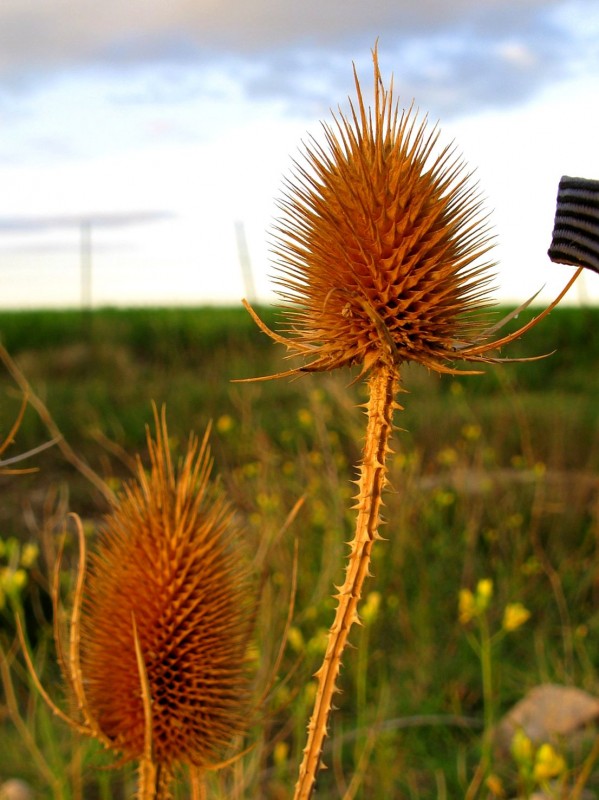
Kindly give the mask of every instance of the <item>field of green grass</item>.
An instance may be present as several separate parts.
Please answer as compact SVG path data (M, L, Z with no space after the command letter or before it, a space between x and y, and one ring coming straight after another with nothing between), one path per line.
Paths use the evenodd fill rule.
M397 412L383 535L373 554L373 566L362 607L362 626L351 632L352 648L346 653L324 761L330 769L320 772L316 797L360 800L497 797L485 783L467 795L486 745L484 731L533 686L549 682L577 686L597 695L599 654L599 309L558 309L501 357L551 356L538 361L486 366L481 376L440 377L414 365L403 369L402 411ZM145 453L145 426L152 423L151 401L165 407L173 446L184 443L190 430L203 431L211 420L215 467L246 529L262 596L256 634L257 696L265 692L244 758L214 777L211 797L291 799L318 667L334 607L334 585L342 582L345 557L354 522L351 497L362 442L364 387L348 372L256 383L232 383L234 379L271 374L288 368L284 350L259 332L243 309L162 309L0 313L0 340L17 362L74 452L114 488L130 475L132 455ZM103 497L55 445L17 466L37 466L35 474L0 475L1 643L12 669L15 697L0 690L0 782L18 776L36 788L38 798L123 798L131 796L133 776L126 770L104 771L107 756L77 737L43 708L13 647L15 608L23 610L32 647L45 683L57 701L67 704L54 660L48 591L49 570L67 509L80 514L91 537L107 506ZM34 448L52 437L31 406L3 459ZM23 395L4 368L0 375L0 438L4 438L19 411ZM475 591L482 579L492 580L492 594L481 617L459 621L459 591ZM515 797L522 779L513 759L493 754L489 768L509 797ZM272 674L289 607L297 546L297 590L284 658L276 674ZM513 630L505 629L505 608L521 602L531 617ZM481 643L488 632L491 673L483 673ZM574 775L587 754L563 752ZM590 769L587 787L599 792L599 769ZM288 514L302 496L305 502L289 526ZM276 327L277 314L265 309L265 320ZM15 706L28 733L15 727ZM77 555L71 541L66 562Z

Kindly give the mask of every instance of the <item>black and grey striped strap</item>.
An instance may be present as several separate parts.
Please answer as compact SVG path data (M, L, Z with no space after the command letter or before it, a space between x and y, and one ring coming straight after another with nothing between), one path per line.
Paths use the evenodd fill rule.
M563 176L559 183L556 212L552 240L548 253L552 261L571 265L587 267L599 273L599 180L593 180Z

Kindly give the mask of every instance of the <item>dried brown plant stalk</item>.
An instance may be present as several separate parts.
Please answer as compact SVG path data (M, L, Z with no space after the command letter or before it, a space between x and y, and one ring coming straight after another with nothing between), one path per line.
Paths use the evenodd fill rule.
M81 716L74 720L56 706L35 675L33 664L22 641L29 667L40 692L55 713L77 731L99 740L123 762L138 762L138 800L170 800L175 771L187 766L195 798L202 798L204 772L222 767L234 738L244 735L252 716L248 649L255 613L256 595L240 539L241 532L221 487L210 479L212 464L208 443L208 430L202 442L192 435L180 463L174 464L170 455L165 417L156 415L156 435L147 434L151 468L147 472L138 460L137 475L114 501L112 511L106 516L97 546L88 560L83 526L76 518L80 556L66 646L59 625L60 556L57 561L53 590L56 646L60 665Z
M0 342L0 360L4 365L22 391L27 403L33 407L52 436L51 441L27 453L22 457L27 457L55 444L68 462L72 464L104 497L110 504L114 499L114 495L110 488L74 451L62 435L48 409L40 397L34 392L22 370Z
M287 326L279 333L269 330L246 302L246 308L263 331L303 363L271 378L357 365L368 378L367 429L358 482L357 519L343 585L338 589L336 610L323 663L317 674L318 686L294 800L308 800L313 793L343 653L351 626L358 620L357 609L374 542L378 539L381 500L386 481L386 463L402 363L413 360L440 373L474 374L451 366L456 360L493 363L501 360L494 351L516 339L540 321L559 301L579 273L547 309L516 331L493 341L494 333L529 303L495 324L489 324L491 264L484 259L492 244L478 191L453 147L438 148L438 130L418 121L413 108L402 112L382 81L374 49L374 109L367 109L355 74L357 104L350 102L350 116L335 116L333 125L323 125L325 144L312 140L279 205L283 214L276 227L275 257L282 275L277 280Z
M366 409L368 419L365 445L360 470L356 500L357 519L354 538L350 544L350 552L344 582L336 594L337 606L334 622L330 631L323 663L316 676L320 685L308 730L308 742L304 751L296 797L310 797L312 784L318 769L329 716L341 664L341 660L351 626L359 620L357 610L365 578L369 575L370 556L375 541L381 538L378 532L382 495L386 482L386 458L389 451L389 439L393 428L392 417L394 409L398 407L394 399L398 389L398 374L393 366L382 365L372 370L369 379L369 398Z
M22 399L21 407L15 420L9 431L0 445L0 473L4 475L14 475L25 474L38 471L36 467L26 468L14 468L14 465L42 452L57 443L56 439L45 443L20 454L9 458L2 458L5 451L13 442L14 438L20 427L28 404L28 398L26 394Z

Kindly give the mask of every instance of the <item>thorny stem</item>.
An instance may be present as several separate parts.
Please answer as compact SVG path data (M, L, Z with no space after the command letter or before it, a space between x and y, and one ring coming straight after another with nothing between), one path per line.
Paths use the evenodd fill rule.
M140 760L138 775L138 787L136 795L136 800L173 800L172 787L172 775L170 770L155 764L150 760L144 759Z
M199 767L190 768L190 784L192 793L191 800L207 800L206 784L205 783L203 770Z
M389 439L393 428L392 419L394 410L399 407L394 399L399 388L399 377L395 366L381 364L373 369L368 382L369 398L366 407L368 422L362 459L359 470L358 491L356 498L357 519L354 538L351 543L345 579L336 596L338 603L333 624L329 631L328 642L322 666L316 674L318 685L313 712L308 727L308 737L293 800L308 800L312 795L320 762L333 696L337 690L336 682L340 669L342 656L352 624L359 621L357 610L364 581L369 574L370 555L375 540L382 538L378 533L383 490L386 484L386 458L389 452Z

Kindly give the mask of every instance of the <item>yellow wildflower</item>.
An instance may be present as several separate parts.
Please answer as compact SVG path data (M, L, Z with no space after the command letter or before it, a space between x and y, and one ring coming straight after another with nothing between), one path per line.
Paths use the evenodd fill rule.
M482 579L478 581L476 589L477 599L481 600L481 603L488 602L491 598L493 594L493 580L486 578L488 579Z
M26 543L22 548L20 561L21 565L24 569L30 569L35 563L39 554L39 546L35 543Z
M506 605L504 612L502 626L503 630L507 632L515 630L525 623L531 616L530 612L520 601Z
M366 601L361 610L361 617L364 624L372 623L378 615L381 602L381 593L377 591L373 591L368 594Z
M295 626L290 626L287 637L289 645L294 651L298 653L303 651L305 646L304 638L300 629Z
M459 620L461 624L466 625L476 616L476 605L474 596L470 589L461 589L459 593Z
M485 782L487 787L491 793L492 796L502 798L506 796L505 790L502 782L500 778L496 774L492 773L487 777Z
M216 426L217 431L222 434L226 434L230 432L234 427L235 423L232 417L228 414L223 414L217 419Z
M533 772L533 776L538 783L543 783L562 774L566 769L566 763L563 757L548 743L542 743L538 749L536 754Z
M519 766L531 766L533 759L533 745L531 740L521 728L518 728L514 734L512 739L510 748L512 756Z

